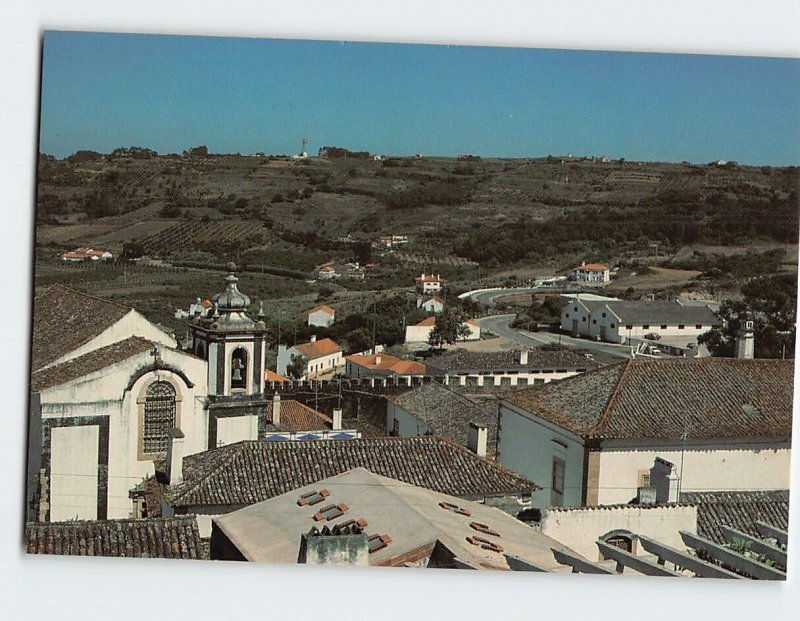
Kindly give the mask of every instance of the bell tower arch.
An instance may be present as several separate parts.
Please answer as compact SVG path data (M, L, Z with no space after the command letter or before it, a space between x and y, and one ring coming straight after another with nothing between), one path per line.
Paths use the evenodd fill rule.
M208 395L227 396L237 394L258 395L264 392L264 361L266 346L266 326L264 321L263 306L260 306L256 321L247 316L247 308L251 302L250 298L239 291L235 272L236 266L229 262L224 290L212 298L213 305L204 312L190 319L189 327L192 337L192 350L198 354L202 351L208 363Z

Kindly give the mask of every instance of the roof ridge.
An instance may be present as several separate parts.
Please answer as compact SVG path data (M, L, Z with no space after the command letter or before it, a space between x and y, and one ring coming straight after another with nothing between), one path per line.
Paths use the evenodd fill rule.
M585 431L583 435L594 435L599 428L606 422L610 414L611 410L615 404L621 390L623 382L626 378L633 360L629 359L624 363L624 367L618 379L615 387L603 411L595 424L587 430Z
M46 293L55 288L60 288L65 290L88 298L119 307L128 311L135 310L135 308L131 306L126 306L117 302L99 297L67 286L60 283L55 283L46 289Z

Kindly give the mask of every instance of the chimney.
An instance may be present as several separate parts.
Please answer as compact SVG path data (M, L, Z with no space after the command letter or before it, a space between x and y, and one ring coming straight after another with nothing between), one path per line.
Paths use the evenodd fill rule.
M342 408L333 408L333 417L332 430L338 430L342 429L342 422L343 412Z
M311 344L316 342L316 335L312 335L310 339Z
M677 468L673 463L657 456L650 470L650 486L656 489L655 500L657 503L678 502L679 496L680 479L677 474Z
M368 536L363 531L359 522L343 529L336 526L332 529L326 526L320 531L314 526L309 533L304 533L301 538L298 556L298 563L313 565L323 565L344 566L348 565L365 566L369 565L369 547Z
M754 359L754 341L753 320L742 320L740 326L740 328L737 334L735 342L735 356L739 359Z
M584 259L581 263L581 267L584 267L586 265L586 261Z
M169 485L175 485L181 483L183 480L182 468L183 456L184 433L178 428L174 427L169 431L169 437L170 441L168 445L166 458L167 476Z
M381 356L377 355L375 359L375 365L380 365L382 360Z
M280 416L281 404L281 400L280 396L277 391L276 391L273 397L272 418L272 424L276 426L276 427L280 427L280 423L281 421Z
M470 422L469 424L468 439L468 449L475 453L480 457L485 458L487 453L488 433L486 426Z
M528 363L528 358L529 354L528 350L522 350L520 353L520 364L523 365L527 365Z

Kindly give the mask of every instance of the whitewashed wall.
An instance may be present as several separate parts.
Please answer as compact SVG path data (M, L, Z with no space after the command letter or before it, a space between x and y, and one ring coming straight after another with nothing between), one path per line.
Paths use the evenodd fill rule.
M688 448L682 453L679 447L647 450L615 449L604 448L599 454L599 477L598 504L626 503L636 496L640 471L649 469L657 456L675 464L681 480L680 491L752 490L789 489L791 448L771 448L766 444L752 444L750 448L746 448L744 439L740 445L726 445L721 442Z

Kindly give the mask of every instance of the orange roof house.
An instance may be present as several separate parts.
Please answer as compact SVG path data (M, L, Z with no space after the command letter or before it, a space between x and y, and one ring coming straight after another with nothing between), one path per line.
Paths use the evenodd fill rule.
M309 361L334 354L342 351L342 348L330 338L325 338L317 341L313 339L311 342L295 345L295 349L304 355Z
M351 355L346 357L346 373L348 377L356 378L375 376L410 375L424 375L426 370L425 365L415 361L402 359L386 354L381 353L370 355Z

